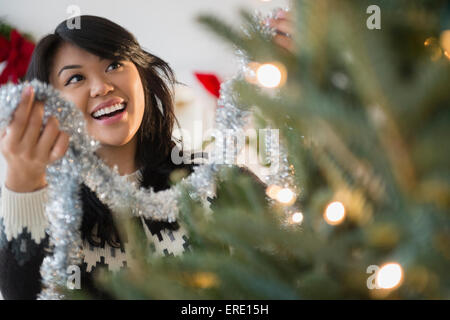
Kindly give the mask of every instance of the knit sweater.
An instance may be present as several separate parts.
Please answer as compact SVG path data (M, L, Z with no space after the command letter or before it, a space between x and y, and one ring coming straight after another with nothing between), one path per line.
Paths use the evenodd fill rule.
M45 256L49 253L47 249L48 243L48 236L45 231L48 222L45 211L45 204L47 200L47 187L34 192L24 193L17 193L10 190L3 184L1 189L0 210L0 291L5 299L35 299L41 290L41 284L40 267ZM81 271L81 290L85 290L92 298L110 298L107 294L95 286L92 280L92 274L100 266L105 267L112 272L116 272L132 263L133 258L124 242L122 248L113 248L106 243L101 247L92 246L87 241L83 241L82 251L84 256L83 263L80 267ZM153 252L158 255L179 255L190 248L186 232L181 226L175 232L166 229L158 230L153 230L142 217L140 220L149 245ZM132 208L126 207L110 207L113 214L127 215ZM133 183L137 182L139 171L126 176L127 180Z

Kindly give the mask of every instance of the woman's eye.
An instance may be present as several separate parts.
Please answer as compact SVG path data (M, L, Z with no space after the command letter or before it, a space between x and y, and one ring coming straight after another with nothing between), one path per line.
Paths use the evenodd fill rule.
M83 78L83 76L78 74L76 74L69 78L65 85L66 86L72 83L76 83L79 81L72 81L72 80L77 78L81 78L80 82Z
M116 69L122 66L123 64L119 62L115 61L111 63L108 67L107 71L111 69L109 68L112 66L114 66L113 69Z

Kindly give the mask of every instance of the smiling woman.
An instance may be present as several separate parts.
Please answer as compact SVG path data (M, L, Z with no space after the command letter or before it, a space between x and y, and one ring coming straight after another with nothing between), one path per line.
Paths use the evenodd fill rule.
M102 146L98 152L101 157L111 165L118 164L120 174L128 174L137 170L134 158L137 142L137 132L142 122L145 108L145 102L144 91L137 67L130 61L125 60L117 61L109 59L105 59L67 42L60 45L53 59L53 65L50 72L49 79L52 86L61 92L61 96L74 103L85 115L87 131L94 137L101 142Z
M69 29L65 21L59 24L54 33L46 36L37 45L26 77L29 81L34 78L51 84L60 91L62 96L72 102L84 113L88 132L102 143L99 154L108 165L118 164L120 175L133 172L145 163L157 163L162 161L174 145L170 143L172 136L172 129L175 119L173 108L172 86L175 82L173 72L166 62L142 49L133 35L120 26L106 19L93 16L81 16L79 29ZM92 117L91 113L102 103L109 103L112 98L127 102L126 113L113 127ZM154 148L151 152L138 149L145 139L149 139ZM123 156L137 155L135 160ZM127 152L120 151L128 148Z
M192 172L192 165L175 165L170 158L171 150L177 146L172 139L172 131L175 120L172 91L175 80L172 70L166 62L142 49L133 35L120 26L104 18L93 16L81 16L81 29L69 29L65 21L59 24L54 33L44 37L37 44L26 76L27 80L37 79L50 84L59 91L62 97L71 102L83 113L88 133L101 143L96 154L110 167L117 165L119 174L145 188L151 187L156 191L169 188L169 174L177 168ZM63 156L67 149L68 139L53 120L48 122L42 132L43 104L34 101L33 91L23 97L6 134L1 137L2 151L7 161L7 177L3 186L0 213L0 289L6 299L34 299L41 289L39 268L47 252L48 236L44 233L48 223L45 214L46 191L45 166ZM108 297L105 293L94 286L91 275L99 265L114 271L131 264L133 260L127 249L126 235L119 234L113 218L119 212L132 210L125 207L110 208L101 202L89 186L83 183L79 189L83 207L82 233L84 261L82 266L81 287L95 297ZM189 248L187 235L177 222L169 223L138 219L156 255L178 255ZM52 151L58 156L48 157Z

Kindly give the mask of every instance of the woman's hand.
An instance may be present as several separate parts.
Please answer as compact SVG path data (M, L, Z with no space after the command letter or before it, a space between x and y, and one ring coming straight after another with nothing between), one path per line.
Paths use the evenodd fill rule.
M293 40L292 36L294 29L291 13L280 9L277 13L274 19L269 19L268 22L269 26L275 29L276 33L273 39L276 44L292 53L293 53L295 49Z
M68 134L59 130L59 125L58 120L54 117L50 117L41 135L40 133L42 125L44 110L44 102L34 101L34 95L33 88L30 86L23 90L20 103L14 113L13 118L7 128L0 133L0 149L7 163L5 186L9 189L15 192L33 192L46 186L46 181L45 177L47 165L63 157L67 150L69 145L69 138Z

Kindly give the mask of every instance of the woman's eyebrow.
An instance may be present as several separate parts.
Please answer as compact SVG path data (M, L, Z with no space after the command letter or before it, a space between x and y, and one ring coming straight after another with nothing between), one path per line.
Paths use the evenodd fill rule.
M58 73L58 77L61 73L61 72L67 69L71 69L80 68L83 66L79 65L68 65L63 67L62 67Z

